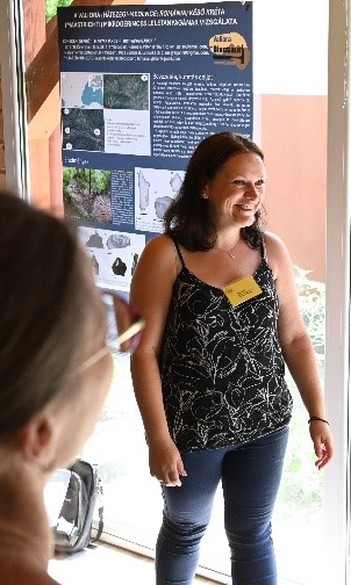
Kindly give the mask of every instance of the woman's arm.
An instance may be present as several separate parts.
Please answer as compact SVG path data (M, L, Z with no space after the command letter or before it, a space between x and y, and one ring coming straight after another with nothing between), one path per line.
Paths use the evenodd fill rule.
M294 279L293 267L288 251L280 239L272 234L267 234L265 239L269 261L275 277L279 301L278 333L285 361L297 386L304 404L310 416L326 420L324 396L313 345L300 313ZM325 466L333 455L333 438L329 427L326 422L315 420L310 422L310 432L317 458L316 465L319 469Z
M173 285L179 269L179 264L173 242L166 236L158 236L149 242L139 260L133 278L131 288L131 303L136 306L145 320L145 325L140 342L132 357L131 364L132 377L136 398L143 421L149 447L150 473L167 485L181 485L180 476L185 475L185 471L181 457L177 448L170 435L164 409L161 383L157 359L163 334L171 297Z

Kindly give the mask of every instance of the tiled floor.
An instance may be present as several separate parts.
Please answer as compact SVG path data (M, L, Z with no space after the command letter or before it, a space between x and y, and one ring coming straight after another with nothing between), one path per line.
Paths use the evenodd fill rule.
M106 585L155 585L153 560L147 558L128 551L107 545L98 545L94 548L85 550L79 553L63 558L55 559L50 562L49 571L52 577L63 585L78 585L83 582L86 585L95 585L99 583ZM194 585L213 585L214 582L204 578L198 577L194 580Z

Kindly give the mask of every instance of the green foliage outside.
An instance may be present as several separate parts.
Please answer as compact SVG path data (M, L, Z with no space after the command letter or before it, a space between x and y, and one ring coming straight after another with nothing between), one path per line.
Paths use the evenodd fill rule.
M295 279L301 312L306 326L312 339L317 356L319 358L324 356L325 344L325 288L324 284L312 281L308 279L309 271L295 266Z
M296 522L300 520L305 521L322 511L323 495L323 472L318 472L314 464L315 458L312 442L309 435L308 414L303 404L298 391L288 371L286 372L286 379L294 400L294 408L288 449L278 503L281 518L290 517ZM319 365L322 381L324 376L325 322L325 284L308 280L309 271L295 266L295 279L301 313L313 343Z
M72 2L72 0L46 0L45 5L45 12L46 22L47 22L53 18L57 13L57 8L60 7L65 7L69 6Z

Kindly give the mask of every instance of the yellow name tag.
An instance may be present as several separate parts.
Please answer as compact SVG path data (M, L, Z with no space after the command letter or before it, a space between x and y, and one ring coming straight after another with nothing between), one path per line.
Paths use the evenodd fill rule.
M233 306L236 306L244 302L261 294L262 290L252 276L249 276L242 279L233 282L222 289Z

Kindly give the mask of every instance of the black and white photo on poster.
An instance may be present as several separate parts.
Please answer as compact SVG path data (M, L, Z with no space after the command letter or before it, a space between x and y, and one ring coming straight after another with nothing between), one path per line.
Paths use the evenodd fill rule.
M184 171L172 171L168 169L156 169L135 167L135 177L134 181L135 187L135 229L139 231L143 231L155 233L161 233L163 230L163 220L165 212L171 202L176 196L181 186L184 176Z
M81 241L86 248L90 256L96 276L97 283L103 287L129 292L131 278L133 274L139 257L145 245L145 237L140 234L131 233L85 226L80 226L79 233Z

